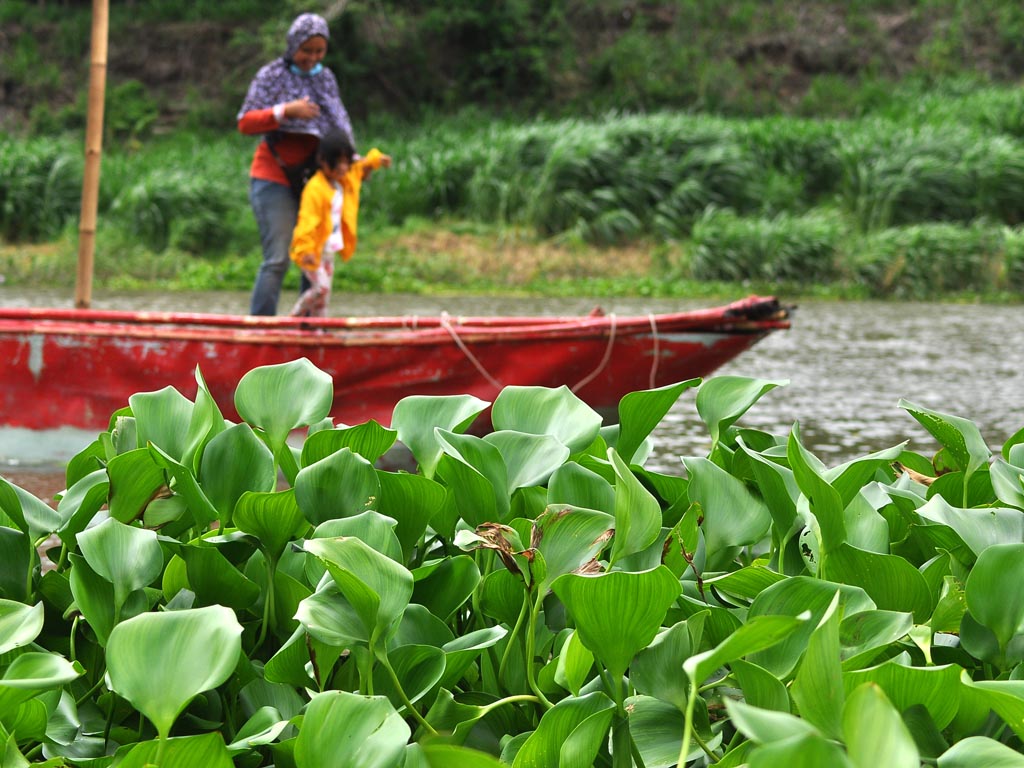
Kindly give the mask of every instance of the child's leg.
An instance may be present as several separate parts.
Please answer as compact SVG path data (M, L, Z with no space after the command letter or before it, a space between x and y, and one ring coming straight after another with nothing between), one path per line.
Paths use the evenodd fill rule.
M310 287L303 291L298 298L291 310L290 315L307 317L312 316L317 316L316 309L318 302L318 292L316 286L316 277L318 270L302 270L303 275L309 283Z

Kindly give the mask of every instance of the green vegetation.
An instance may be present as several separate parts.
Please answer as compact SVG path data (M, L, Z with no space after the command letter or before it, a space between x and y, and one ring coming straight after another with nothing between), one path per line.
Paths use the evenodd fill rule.
M436 123L426 135L395 124L364 132L363 146L380 145L397 159L394 168L376 174L364 192L361 253L339 275L342 290L542 290L555 293L591 278L593 288L618 282L620 290L669 296L691 293L696 283L744 283L798 294L818 285L838 295L929 297L967 293L992 297L1019 295L1022 289L1021 223L1024 219L1024 147L1020 140L1022 97L1015 91L989 88L964 95L904 93L907 107L886 117L826 121L792 117L743 120L677 113L545 121L519 125L468 112ZM244 189L251 139L181 134L111 153L104 162L97 276L123 286L157 280L179 287L248 289L258 257L258 242ZM68 233L62 259L72 258L70 243L77 212L82 163L71 140L0 138L0 236L10 241L47 240ZM649 252L641 272L612 272L606 265L561 273L553 263L546 274L509 275L497 264L460 268L458 247L436 254L413 253L402 238L436 230L473 233L479 249L500 248L502 240L550 245L612 263L624 247ZM12 283L70 270L42 259L25 261L11 248L0 268Z
M910 768L1024 764L1022 602L1024 429L993 457L974 423L902 401L901 405L941 446L933 458L911 452L902 444L828 468L802 445L798 428L780 436L741 427L743 415L783 382L722 376L628 394L619 405L619 423L611 426L565 388L508 387L491 404L469 396L405 398L396 405L390 429L375 422L336 428L327 417L334 396L331 378L304 360L249 371L234 392L238 423L225 420L198 373L195 401L172 389L133 395L105 432L70 462L56 510L3 479L0 488L0 733L5 765L219 767L362 765L369 768L575 764L602 768L795 765ZM706 457L681 457L686 477L646 469L651 431L670 409L692 393L712 446ZM379 460L398 440L411 451L416 473L378 468ZM489 406L493 430L482 437L467 431ZM302 446L288 444L291 431L306 428Z

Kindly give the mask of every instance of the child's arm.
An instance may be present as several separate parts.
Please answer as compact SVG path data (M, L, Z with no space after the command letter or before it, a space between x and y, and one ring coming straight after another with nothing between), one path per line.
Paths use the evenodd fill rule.
M392 165L392 160L391 156L381 153L377 148L373 148L362 158L355 163L355 167L359 170L361 180L366 181L370 176L372 171L382 167L387 168Z

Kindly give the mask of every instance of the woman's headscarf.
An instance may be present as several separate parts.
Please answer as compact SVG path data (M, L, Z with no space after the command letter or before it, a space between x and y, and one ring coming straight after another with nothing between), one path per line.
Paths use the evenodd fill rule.
M351 122L339 94L337 82L332 72L324 67L305 73L292 68L292 58L303 43L317 35L329 40L329 29L326 21L318 14L304 13L295 19L288 32L285 54L261 68L251 83L245 100L238 114L238 120L247 112L306 97L320 106L320 115L310 120L284 120L278 129L285 132L310 134L322 137L333 129L342 129L352 138Z

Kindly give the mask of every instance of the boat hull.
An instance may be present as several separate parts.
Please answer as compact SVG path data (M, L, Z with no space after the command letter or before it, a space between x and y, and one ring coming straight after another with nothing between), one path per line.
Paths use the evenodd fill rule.
M197 393L197 367L226 418L237 419L233 403L234 389L242 375L253 368L305 358L332 376L336 388L332 416L337 423L355 424L372 419L389 426L394 405L404 396L470 394L490 402L506 385L568 386L596 410L612 414L624 394L709 374L774 330L788 326L788 314L771 299L747 300L725 307L671 315L620 318L602 315L578 318L352 318L318 322L317 328L291 318L264 319L218 316L30 310L0 310L0 425L45 430L62 426L104 430L113 412L127 405L130 394L172 386L190 399Z

